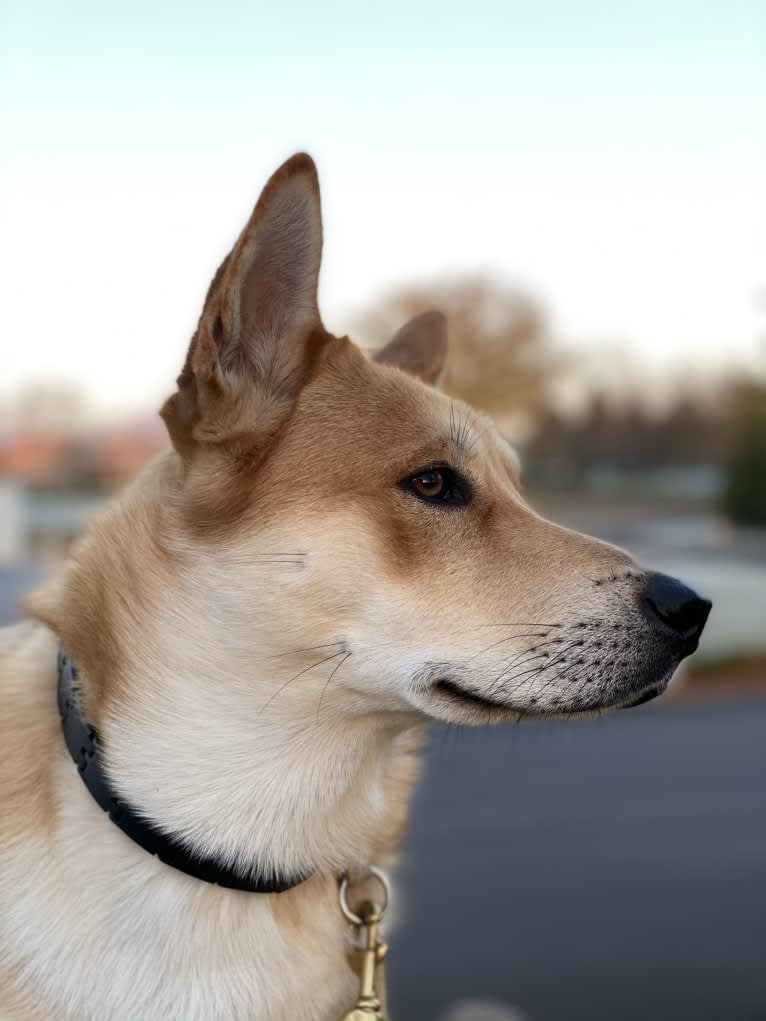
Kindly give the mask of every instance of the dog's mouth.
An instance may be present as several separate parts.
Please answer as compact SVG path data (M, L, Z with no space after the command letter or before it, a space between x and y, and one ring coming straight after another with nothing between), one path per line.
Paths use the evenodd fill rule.
M543 717L551 715L573 716L611 709L627 709L642 705L661 695L667 687L667 681L664 679L629 695L624 701L617 698L591 705L573 706L562 713L551 713L535 705L522 707L488 697L465 687L450 678L441 677L432 684L431 692L447 698L451 702L494 714L515 715L526 717Z
M453 699L474 707L492 711L502 711L507 713L514 708L506 703L491 699L464 688L448 678L441 678L434 683L432 690Z

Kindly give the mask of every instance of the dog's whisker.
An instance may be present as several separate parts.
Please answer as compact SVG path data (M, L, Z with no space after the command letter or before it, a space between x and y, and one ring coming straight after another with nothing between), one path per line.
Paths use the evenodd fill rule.
M467 441L470 430L474 433L470 443L465 442L464 446L467 454L471 454L475 447L478 437L474 426L472 410L468 409L466 416L466 431L465 440Z
M468 454L472 454L477 446L479 440L484 438L489 435L492 430L492 426L477 430L474 424L472 423L473 438L467 448Z
M301 552L272 551L267 553L256 553L252 555L256 558L267 557L290 557L294 558L305 559L308 554Z
M258 561L257 565L259 568L272 567L284 567L301 568L305 566L305 561Z
M512 641L519 640L528 637L538 637L543 638L547 637L547 632L541 632L529 632L511 635L492 643L488 646L476 653L467 660L469 662L481 656L503 644L506 644Z
M472 625L462 630L469 630L482 628L507 627L528 627L551 628L557 628L565 626L559 623L535 622L515 622L511 623L492 623L476 625Z
M342 650L324 658L304 668L279 687L277 691L268 699L261 709L263 713L279 695L294 681L299 677L307 673L317 667L343 654L345 650Z
M550 661L535 668L537 672L541 673L558 665L564 655L570 650L578 645L579 639L574 639L556 654ZM515 679L529 673L529 669L521 674L515 674L513 679ZM517 690L518 684L513 690Z
M505 666L499 676L498 681L516 666L521 667L528 663L538 660L546 659L550 658L550 653L546 651L540 651L549 647L554 644L554 639L547 642L543 642L538 645L519 654L509 662ZM541 664L543 668L547 664Z
M562 673L558 668L555 674L550 677L537 691L538 696L549 688L556 682L562 680ZM576 696L590 679L589 675L586 671L575 692L571 693L572 697ZM572 670L568 667L563 672L563 679L566 683L568 678ZM572 648L577 646L578 642L574 641L568 648ZM553 660L552 663L558 665L557 660Z
M578 640L573 640L548 663L530 668L514 675L508 678L509 683L517 682L510 690L503 684L503 690L507 696L511 696L518 690L522 683L526 683L525 679L530 673L539 672L550 669L558 663L565 652L577 645ZM494 692L498 690L507 672L507 668L503 670L494 683L492 690Z
M560 638L548 638L547 640L537 643L535 646L527 648L513 656L507 661L499 676L501 678L510 671L517 665L522 665L531 655L536 653L540 650L546 649L560 642ZM545 654L540 651L540 656L544 658Z
M303 556L272 556L268 557L264 556L258 556L258 564L303 564Z
M467 425L467 415L466 418L459 419L458 426L458 430L456 440L456 445L459 447L464 447L465 437L465 432Z
M324 697L332 680L339 670L342 665L350 658L352 654L351 652L347 652L337 665L332 670L323 687L319 700L316 713L316 723L319 724L319 716L321 711L322 703Z
M336 646L345 644L344 640L339 640L315 646L295 649L280 653L276 653L262 658L263 661L288 657L330 648Z

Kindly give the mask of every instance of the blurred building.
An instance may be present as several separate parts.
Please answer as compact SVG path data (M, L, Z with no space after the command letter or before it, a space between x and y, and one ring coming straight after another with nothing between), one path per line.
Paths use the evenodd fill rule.
M81 428L71 432L48 427L19 425L0 439L0 563L61 556L82 529L88 517L112 491L134 476L143 465L167 446L167 437L161 422L140 422L132 424L86 431Z
M150 459L167 446L167 437L163 425L144 422L123 427L113 427L85 433L20 428L0 439L0 477L13 479L33 489L109 488L127 481Z

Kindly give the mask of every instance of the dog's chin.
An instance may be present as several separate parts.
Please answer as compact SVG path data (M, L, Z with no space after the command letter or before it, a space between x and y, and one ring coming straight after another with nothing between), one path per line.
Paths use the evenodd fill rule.
M615 708L627 709L636 707L644 704L659 696L667 688L667 682L659 684L655 684L632 696L628 700L616 705Z

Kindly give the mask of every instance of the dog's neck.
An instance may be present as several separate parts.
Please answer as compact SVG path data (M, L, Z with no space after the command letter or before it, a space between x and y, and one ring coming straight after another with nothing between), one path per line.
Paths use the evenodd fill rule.
M392 791L412 742L402 725L374 715L317 720L313 710L302 714L261 712L262 699L253 699L251 713L227 717L219 696L211 697L209 685L194 684L195 663L184 672L168 670L159 662L141 678L142 698L105 715L101 726L108 765L116 791L148 816L201 853L233 866L237 872L290 875L330 871L336 873L379 859L388 837ZM218 675L214 682L220 689L243 681Z
M183 577L175 564L156 558L157 536L136 524L151 517L136 514L135 493L97 524L97 543L86 538L64 576L32 608L54 629L79 667L84 693L83 714L97 726L103 747L103 761L114 791L134 808L202 856L213 857L241 872L287 875L343 871L390 858L401 835L410 791L416 777L421 728L413 716L378 711L327 680L332 661L321 672L309 668L322 657L321 651L285 649L284 638L269 632L267 620L260 635L250 635L221 620L227 609L196 577ZM149 565L139 576L130 565Z

